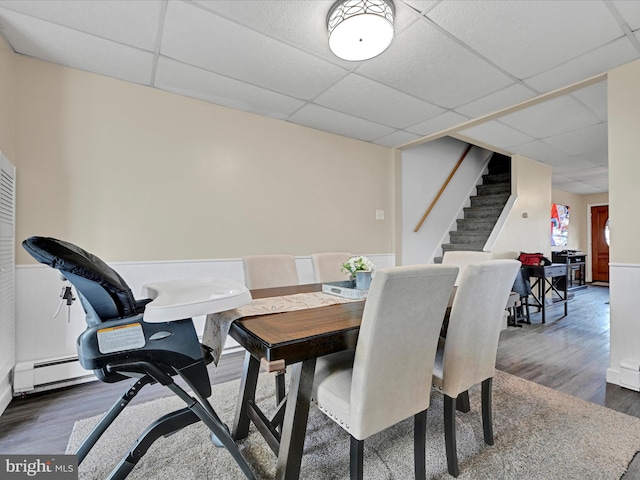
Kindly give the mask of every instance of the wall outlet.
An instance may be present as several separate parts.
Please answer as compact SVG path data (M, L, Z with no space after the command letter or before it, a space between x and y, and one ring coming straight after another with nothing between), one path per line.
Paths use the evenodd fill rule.
M384 210L376 210L376 220L384 220Z

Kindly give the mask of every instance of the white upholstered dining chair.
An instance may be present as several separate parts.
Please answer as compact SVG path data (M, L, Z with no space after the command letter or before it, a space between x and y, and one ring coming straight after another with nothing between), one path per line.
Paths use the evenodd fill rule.
M349 279L349 275L341 271L342 264L346 263L351 258L351 254L347 252L331 252L329 253L316 253L311 255L315 283L323 283L330 282L345 281Z
M460 280L451 309L446 340L439 346L433 374L433 384L442 389L444 396L444 422L446 453L449 473L456 478L459 472L457 454L455 428L456 406L460 397L463 411L468 410L468 390L473 386L481 383L482 418L484 439L488 445L493 445L492 413L491 402L492 380L494 376L498 342L506 304L521 263L515 260L500 259L471 264L467 266Z
M285 286L298 285L299 283L295 259L293 255L279 254L271 254L267 255L253 255L243 257L243 266L245 281L245 285L250 289L259 289Z
M378 270L372 282L365 305L358 339L355 351L347 351L318 358L312 395L319 409L351 435L350 456L351 479L363 479L363 446L366 438L410 417L414 416L414 457L416 478L425 479L425 455L426 411L430 404L431 378L439 332L451 290L458 271L457 267L438 265L421 265L386 268Z
M250 289L259 289L298 285L299 283L297 269L294 256L286 254L268 254L266 255L253 255L243 257L243 266L245 281L245 285ZM275 376L276 388L276 403L279 404L285 396L285 370L276 372Z
M455 283L456 287L458 285L463 274L468 265L484 261L491 259L491 252L477 251L448 251L443 254L442 264L447 265L454 265L459 267L458 276Z

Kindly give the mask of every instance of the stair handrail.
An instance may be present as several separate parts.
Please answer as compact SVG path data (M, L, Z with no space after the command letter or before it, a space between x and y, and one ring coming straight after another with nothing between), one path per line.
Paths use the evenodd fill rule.
M441 187L439 191L425 212L421 219L416 226L414 230L415 234L419 231L427 217L430 213L433 208L446 188L459 167L464 159L472 148L472 144L470 143L462 155Z

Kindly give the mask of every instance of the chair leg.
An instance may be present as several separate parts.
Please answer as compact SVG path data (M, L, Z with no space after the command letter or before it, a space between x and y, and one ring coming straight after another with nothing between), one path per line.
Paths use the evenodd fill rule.
M492 425L492 378L488 378L482 382L481 387L482 418L484 439L485 443L492 446L494 443Z
M156 440L162 436L167 436L187 426L199 421L198 416L191 410L187 407L182 409L172 412L161 417L148 426L145 430L132 445L129 452L120 461L107 478L110 480L121 480L126 478Z
M456 409L462 413L468 413L470 410L470 406L469 393L470 392L466 391L459 394L456 401Z
M350 446L350 480L363 480L363 462L364 440L359 440L352 436L351 435Z
M426 449L426 435L427 413L427 409L414 416L414 462L415 480L426 480L426 457L425 453Z
M104 415L100 421L92 431L86 438L76 452L78 459L80 465L88 453L102 435L117 417L137 394L143 386L154 381L150 376L144 376L133 383L118 401L116 401L109 411Z
M455 423L456 413L456 400L444 394L444 422L446 454L447 457L448 473L454 477L458 477L459 473L457 453Z

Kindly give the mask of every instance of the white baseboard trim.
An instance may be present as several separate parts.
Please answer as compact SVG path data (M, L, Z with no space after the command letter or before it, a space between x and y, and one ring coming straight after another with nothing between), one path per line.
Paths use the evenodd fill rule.
M606 382L611 384L620 385L620 372L618 369L608 368L606 374Z
M0 417L4 412L11 401L12 397L12 391L11 386L8 381L0 388Z

